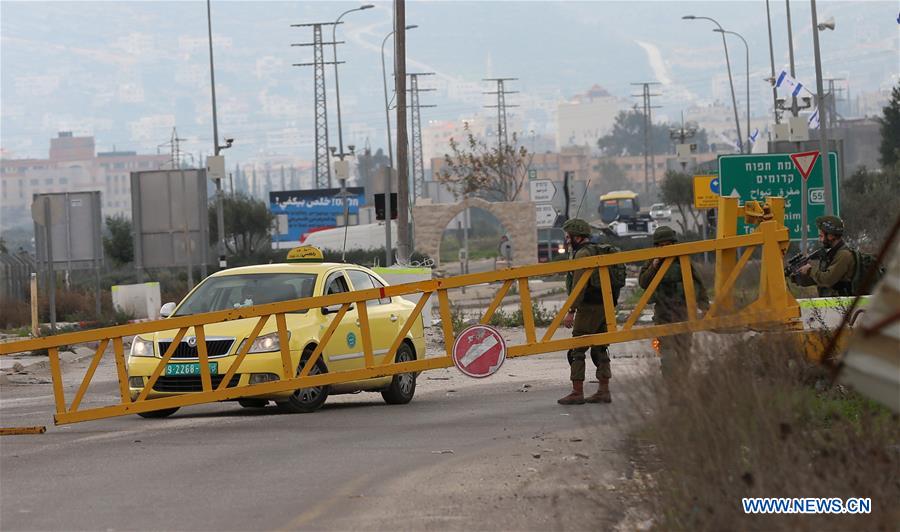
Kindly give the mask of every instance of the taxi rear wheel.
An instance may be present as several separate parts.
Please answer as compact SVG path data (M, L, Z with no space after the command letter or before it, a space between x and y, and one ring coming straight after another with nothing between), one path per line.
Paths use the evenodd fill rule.
M282 410L293 413L310 413L315 411L322 407L328 397L329 391L329 386L320 386L295 390L293 394L286 401L277 403ZM309 372L309 376L327 373L327 368L321 358L319 358ZM298 374L306 363L308 354L312 354L310 349L302 359L298 370Z
M390 384L382 393L384 401L389 404L406 404L410 402L414 396L416 385L416 378L417 374L413 372L394 375ZM412 348L407 343L402 343L399 347L395 359L396 362L405 362L415 360L415 355Z
M178 407L171 408L158 410L146 412L141 412L137 414L140 416L146 418L164 418L169 416L173 414L180 409Z

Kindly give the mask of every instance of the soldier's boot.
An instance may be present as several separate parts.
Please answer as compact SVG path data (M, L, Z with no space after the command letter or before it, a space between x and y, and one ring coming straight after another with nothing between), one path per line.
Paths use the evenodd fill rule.
M611 395L609 389L609 378L600 378L599 381L598 391L594 394L584 399L586 403L611 403Z
M584 404L585 400L583 390L584 381L572 381L573 389L571 393L557 401L560 405L577 405Z

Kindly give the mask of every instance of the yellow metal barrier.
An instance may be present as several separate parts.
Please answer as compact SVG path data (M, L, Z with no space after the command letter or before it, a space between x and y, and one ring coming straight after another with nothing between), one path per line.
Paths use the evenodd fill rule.
M720 229L716 239L509 269L261 305L66 334L0 345L0 355L44 349L48 349L56 410L54 418L57 425L273 393L453 366L451 351L455 336L452 325L450 290L484 283L502 283L480 321L487 324L514 283L518 286L518 298L523 310L525 343L508 345L508 357L525 356L586 346L624 342L690 332L789 326L800 314L799 306L787 289L782 272L782 254L789 241L788 231L782 224L783 200L771 197L768 206L775 219L761 222L756 233L736 237L732 231L743 211L734 198L720 198ZM582 274L557 316L539 339L534 323L528 279L595 268L599 269L607 332L587 336L554 338L568 308L590 277ZM274 318L279 336L284 374L295 378L236 387L228 386L266 322ZM352 304L357 304L365 368L311 375L309 373ZM150 399L146 398L184 337L189 334L196 335L202 392ZM688 321L642 327L634 326L668 268L676 260L680 261L688 308ZM123 343L123 337L179 329L135 401L131 399ZM662 257L663 264L623 325L617 325L609 269L612 265L645 261ZM217 387L212 386L204 328L212 324L256 317L257 323ZM421 293L421 298L384 355L375 358L365 301ZM445 348L443 355L404 362L393 362L396 352L419 316L427 300L437 294ZM325 333L299 372L290 352L285 314L340 304ZM120 403L85 409L80 406L96 370L110 342L113 347L119 387ZM58 354L60 346L96 342L100 343L72 402L67 404ZM708 312L701 317L696 307L690 255L715 251L717 259L715 298ZM760 269L757 299L745 307L737 310L733 295L734 283L758 248Z

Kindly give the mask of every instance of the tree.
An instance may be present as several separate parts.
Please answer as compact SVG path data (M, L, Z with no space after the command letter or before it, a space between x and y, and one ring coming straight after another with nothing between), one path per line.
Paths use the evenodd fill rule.
M644 114L636 111L629 112L623 111L616 116L612 132L597 141L598 148L605 156L635 156L644 154L645 137L644 132ZM650 130L650 144L651 152L655 154L662 154L669 153L674 142L670 137L670 129L680 129L681 124L652 124ZM697 152L705 152L709 150L707 134L705 130L699 129L693 138L686 142L697 144Z
M694 222L693 228L700 227L697 211L693 207L693 179L690 175L670 170L665 175L662 182L661 189L662 198L664 202L670 205L674 205L677 209L681 218L678 222L681 229L682 235L688 232L688 214Z
M450 139L451 153L443 155L446 168L438 173L437 180L453 189L459 197L480 196L489 201L516 201L528 177L528 172L533 156L525 147L518 145L518 138L514 133L510 142L501 146L489 146L483 141L474 137L467 122L464 127L466 139L462 145L454 138Z
M107 230L107 234L103 236L103 245L106 255L111 258L116 265L124 265L133 262L134 258L134 243L132 225L131 220L120 214L115 216L107 216L105 222Z
M888 232L900 210L900 162L896 162L893 167L887 167L881 172L871 171L863 167L841 183L841 215L845 223L846 237L853 245L865 248L870 251L875 252L887 236Z
M244 194L240 193L233 196L224 196L223 201L223 209L225 222L224 233L224 240L227 253L232 256L248 257L269 245L269 233L274 217L264 202ZM210 231L210 244L217 245L216 216L216 209L215 200L208 204L208 215Z
M883 116L878 119L881 125L880 162L885 169L895 166L900 159L900 83L892 91L892 97L888 105L883 108Z
M608 191L626 189L630 187L631 183L622 168L614 162L610 160L605 160L593 168L599 175L599 180L603 190Z

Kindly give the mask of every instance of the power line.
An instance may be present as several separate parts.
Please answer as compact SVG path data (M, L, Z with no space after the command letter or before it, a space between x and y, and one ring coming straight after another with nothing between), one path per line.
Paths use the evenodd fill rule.
M434 75L433 71L426 73L408 73L410 80L410 104L411 114L410 118L411 124L411 147L413 194L414 199L424 195L424 165L422 141L420 108L424 107L437 107L434 105L420 105L419 92L432 91L436 89L420 89L418 85L418 77Z
M295 24L290 27L313 27L313 43L294 43L290 46L313 46L314 58L312 63L297 63L292 66L313 66L314 70L315 126L315 134L316 184L317 188L331 188L332 184L329 153L325 77L325 65L335 65L341 62L328 62L324 60L323 45L327 44L334 45L341 44L336 41L328 42L322 42L322 25L335 25L334 21L322 23Z
M497 83L497 90L494 92L485 92L482 94L497 95L497 104L484 106L487 108L498 108L498 128L497 132L499 153L504 153L505 146L508 144L507 129L507 108L514 107L518 107L518 105L510 105L506 104L506 94L517 94L520 91L509 91L505 90L505 81L517 81L519 78L484 78L483 81L492 81Z
M652 128L652 120L651 113L653 108L661 108L651 104L651 97L660 96L660 94L650 94L650 85L661 85L657 82L639 82L630 84L633 86L642 86L642 94L638 95L632 93L632 97L641 97L643 106L644 130L644 160L645 194L649 196L649 179L652 175L653 188L656 190L656 177L655 150L651 150L650 137L650 132ZM650 159L649 163L651 166L649 176L648 173L648 154Z

